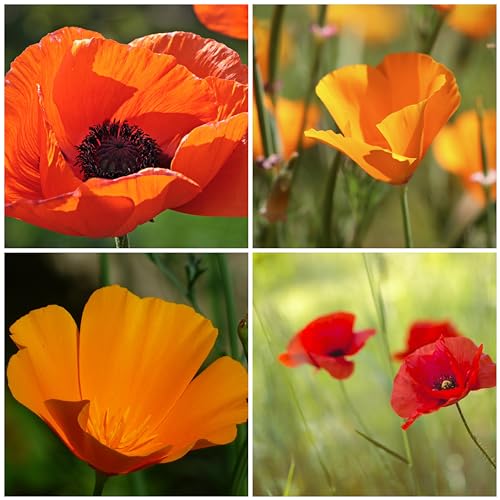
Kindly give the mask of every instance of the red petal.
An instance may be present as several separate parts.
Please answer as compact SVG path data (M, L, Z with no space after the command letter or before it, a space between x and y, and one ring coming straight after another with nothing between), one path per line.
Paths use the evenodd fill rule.
M354 368L354 363L345 359L344 357L330 357L319 355L311 354L311 357L319 367L324 369L333 377L337 379L345 379L352 375Z
M345 353L347 355L352 355L357 353L365 344L369 338L373 336L377 331L373 329L369 329L371 330L367 330L355 333L352 338L351 344Z
M311 359L308 353L306 352L298 335L295 335L291 340L288 345L286 353L282 353L278 358L281 363L289 367L294 367L306 363L314 364Z

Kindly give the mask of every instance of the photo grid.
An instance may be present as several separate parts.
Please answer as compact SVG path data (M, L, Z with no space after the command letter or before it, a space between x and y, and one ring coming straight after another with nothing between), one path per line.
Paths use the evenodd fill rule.
M496 496L497 221L496 212L496 4L273 3L259 2L180 4L4 4L4 184L3 253L5 352L3 479L5 496L172 496L177 497Z

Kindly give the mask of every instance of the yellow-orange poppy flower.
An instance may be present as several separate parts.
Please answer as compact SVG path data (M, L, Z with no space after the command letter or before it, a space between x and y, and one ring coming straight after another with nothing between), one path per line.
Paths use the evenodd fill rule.
M451 173L459 176L466 189L481 203L485 202L483 183L491 184L491 195L496 199L496 110L486 110L483 115L483 138L486 152L488 176L493 179L485 179L483 173L479 121L476 111L469 110L460 114L454 122L445 126L436 138L433 147L435 158L440 166Z
M316 88L317 94L335 120L341 133L337 134L332 131L307 130L305 134L337 149L348 156L375 179L392 184L404 184L411 178L434 138L460 104L460 95L454 75L444 66L427 55L416 53L399 53L387 55L377 67L362 64L344 67L334 71L322 78Z
M283 97L278 97L276 101L275 110L275 116L280 142L281 140L281 154L286 160L296 151L301 132L300 128L304 111L304 102L300 100L290 100ZM253 153L256 158L264 155L263 147L260 128L256 105L254 101L253 128ZM314 105L310 105L306 122L306 128L318 126L320 116L320 111L318 107ZM309 147L314 145L315 141L306 138L304 141L304 147ZM273 108L270 99L266 97L266 106L269 111Z
M238 39L244 40L248 39L248 5L214 5L205 4L201 5L193 5L194 11L199 21L210 30Z
M456 5L450 12L446 19L446 23L455 30L472 38L484 38L494 33L496 29L496 5Z
M154 464L175 461L194 449L229 443L236 438L236 424L247 421L247 373L241 364L226 356L220 358L199 374L198 370L214 344L217 333L211 322L187 306L171 303L155 298L141 298L118 286L109 286L95 291L85 305L79 330L70 314L60 306L52 305L32 311L14 323L9 331L20 350L10 359L7 370L8 385L14 397L44 420L74 454L97 470L108 475L128 473Z
M403 7L396 5L329 5L327 11L327 23L337 26L341 32L346 31L350 31L368 43L388 43L396 39L403 30L405 17L405 12Z
M64 234L92 237L121 236L167 209L200 215L245 216L247 211L247 69L237 54L224 45L191 33L177 32L145 36L126 45L104 38L98 33L78 28L64 28L46 36L38 43L27 48L12 64L5 81L5 179L6 215Z

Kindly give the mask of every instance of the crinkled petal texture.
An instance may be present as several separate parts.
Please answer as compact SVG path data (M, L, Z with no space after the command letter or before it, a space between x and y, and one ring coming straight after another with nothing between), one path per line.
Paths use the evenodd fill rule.
M6 173L5 180L6 214L44 228L70 235L93 237L121 236L167 209L177 209L198 215L246 216L247 178L247 163L241 160L247 147L247 72L238 55L223 44L188 33L180 32L147 36L127 45L103 38L101 34L77 28L62 28L29 47L14 61L6 77ZM122 176L107 179L105 171L84 181L83 167L78 158L79 150L93 128L115 121L137 127L158 146L161 155L157 165L141 164L140 171L124 171ZM109 165L96 154L95 161L103 170Z
M98 289L89 299L83 312L80 332L71 317L62 307L50 306L30 312L11 327L12 337L20 349L9 361L7 372L9 388L16 399L43 419L75 455L106 474L123 474L157 463L176 460L194 448L230 443L236 437L236 425L247 420L247 373L242 365L228 357L221 358L197 375L201 365L214 344L217 333L210 321L195 312L192 308L153 298L140 298L117 285Z
M461 335L449 321L418 321L411 325L408 335L405 350L395 353L394 358L398 360L402 360L419 348L423 346L437 341L441 336L446 337L455 337Z
M454 122L447 125L438 135L433 145L433 153L438 163L442 168L459 177L467 190L481 203L485 202L484 191L480 182L474 180L474 174L483 174L483 166L479 118L475 110L469 110L460 114ZM485 147L488 172L496 172L496 110L487 110L483 113L482 122L482 139ZM492 196L496 199L496 183L493 183L491 188Z
M193 9L199 21L210 30L235 38L244 40L248 39L248 5L194 5Z
M375 334L375 330L367 330L355 333L353 329L355 318L353 314L342 312L337 312L317 318L310 323L292 338L288 346L287 351L279 356L279 361L286 366L292 367L307 363L326 370L332 377L340 379L348 378L353 373L354 363L344 358L355 354L362 348L370 337Z
M322 78L316 88L316 92L336 122L341 133L337 134L331 131L306 130L305 135L331 146L348 156L375 179L392 184L404 184L411 178L434 138L459 106L460 96L455 78L449 70L427 55L416 53L399 53L387 55L379 66L357 65L344 67L334 71Z
M477 390L496 386L496 366L489 356L483 353L483 345L477 347L469 338L459 336L446 338L442 337L436 342L423 346L406 357L395 378L391 400L391 404L395 412L401 417L407 419L401 428L407 429L419 416L437 411L442 407L454 404L465 397L472 390Z

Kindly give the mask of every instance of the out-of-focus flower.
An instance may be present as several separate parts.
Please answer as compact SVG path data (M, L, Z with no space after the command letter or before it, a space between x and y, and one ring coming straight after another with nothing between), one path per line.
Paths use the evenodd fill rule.
M402 360L419 348L423 346L437 341L441 336L446 337L454 337L460 335L451 323L444 321L439 322L433 321L418 321L411 326L409 331L405 350L394 354L394 358L398 360Z
M347 31L351 32L368 43L388 43L398 38L404 27L405 19L405 12L404 7L395 5L329 5L327 11L327 23L338 27L340 32Z
M488 178L483 175L480 132L478 115L475 110L469 110L460 114L454 122L446 125L436 138L433 147L433 153L439 165L449 172L459 176L464 186L479 203L485 204L483 184L492 186L491 191L492 197L496 198L496 159L496 110L485 110L482 120L483 126L483 139L486 151Z
M80 331L68 312L59 306L53 305L32 311L15 322L11 328L12 338L19 348L19 352L10 358L7 370L8 385L15 398L45 421L71 451L79 458L105 474L125 474L151 465L177 460L191 450L228 443L234 440L237 432L236 425L247 421L247 372L241 364L226 356L219 359L201 372L197 373L214 344L217 333L211 322L189 307L153 298L141 299L118 285L96 290L89 299L83 312Z
M199 21L210 30L235 38L244 40L248 39L248 5L215 5L203 4L193 6L194 11Z
M278 96L276 102L274 114L279 135L281 155L284 159L288 159L296 150L301 132L300 128L304 111L304 102L300 100L291 100ZM260 126L256 106L254 100L253 129L253 153L256 158L264 155ZM306 122L306 128L314 127L318 125L320 118L320 111L318 107L314 105L310 105L308 111L308 116ZM305 139L303 145L305 147L310 147L314 145L316 141L309 139ZM272 112L272 104L270 99L266 97L265 103L268 111Z
M334 37L338 32L338 28L334 25L330 25L320 26L317 24L313 24L311 28L313 35L319 39L323 40Z
M404 184L411 178L434 138L460 104L460 95L454 75L444 66L428 55L417 53L400 53L387 55L377 67L362 64L344 67L334 71L322 78L316 88L316 92L336 122L341 132L309 130L305 132L306 137L316 139L344 153L375 179L392 184Z
M452 9L446 19L446 23L455 30L463 34L472 38L484 38L494 33L496 29L496 5L459 5Z
M432 5L433 8L442 13L447 13L454 9L456 5L452 4L447 4L445 5Z
M288 346L287 351L279 356L279 361L286 366L293 367L306 363L313 365L319 369L323 368L333 377L339 379L348 378L353 373L354 363L345 358L355 354L363 347L368 339L375 334L375 330L371 329L358 332L353 331L355 316L349 313L338 312L317 318L310 323L293 337Z
M37 44L30 46L13 62L5 80L5 179L6 215L64 234L92 237L121 236L167 209L200 215L245 216L247 209L247 69L237 54L224 45L191 33L177 32L145 36L126 45L104 38L98 33L78 28L63 28L46 36Z
M406 429L412 425L415 420L422 415L434 412L443 407L455 404L466 396L472 391L496 386L496 366L489 356L483 353L483 345L477 346L469 339L465 337L453 337L449 338L440 338L437 342L429 344L420 348L405 358L395 378L391 400L391 404L395 412L401 417L407 419L401 428Z
M269 76L269 58L270 30L269 26L266 22L256 19L258 20L254 20L254 29L253 27L256 47L256 58L264 85L268 84ZM294 41L285 25L281 32L281 36L279 48L279 64L282 69L284 67L290 62L294 48Z

